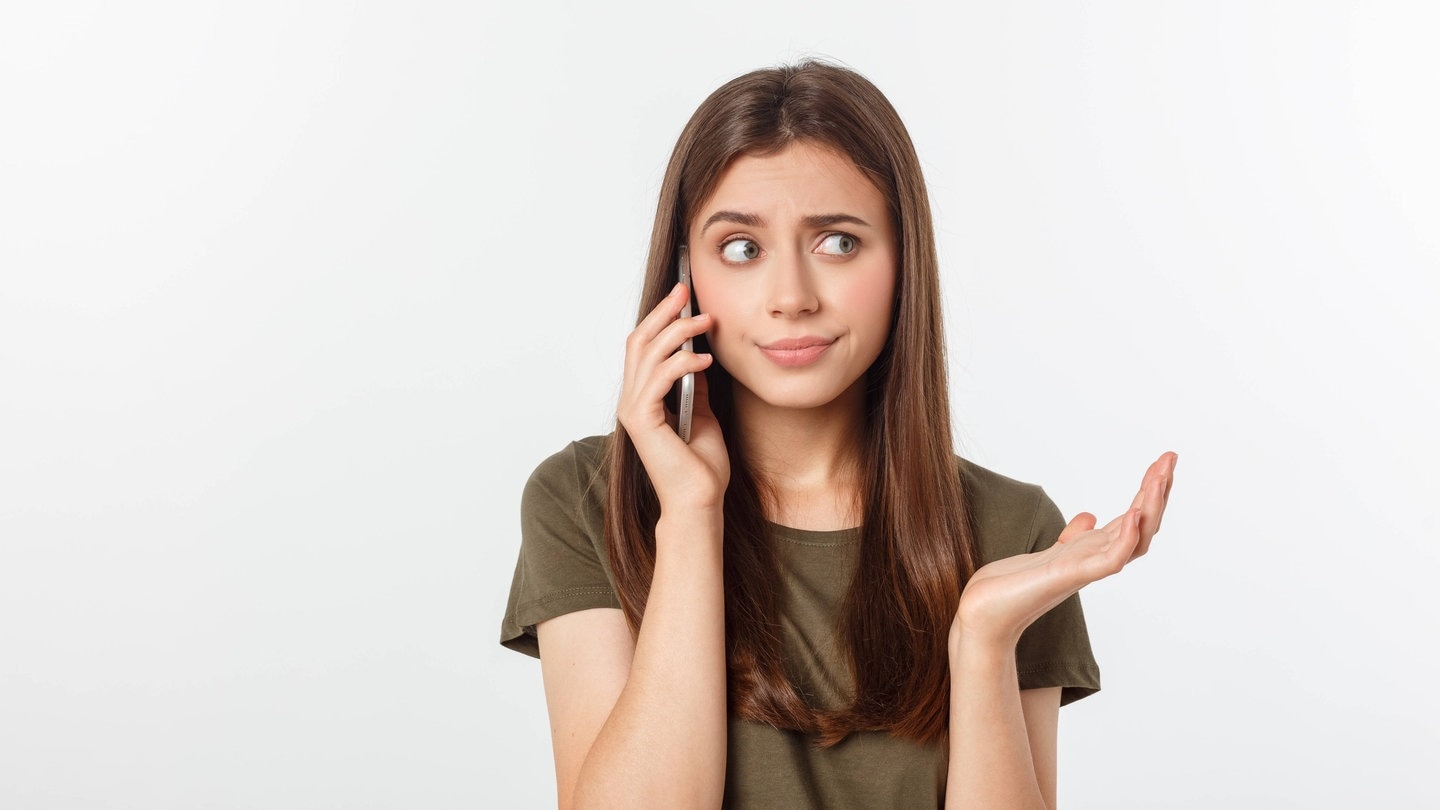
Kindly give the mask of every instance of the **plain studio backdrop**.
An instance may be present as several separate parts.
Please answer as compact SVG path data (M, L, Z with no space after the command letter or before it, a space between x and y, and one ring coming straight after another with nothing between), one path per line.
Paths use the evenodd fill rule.
M609 431L661 173L680 127L709 91L744 71L815 54L841 61L875 80L907 122L928 175L941 253L957 448L980 464L1045 487L1066 513L1123 511L1149 461L1168 448L1181 454L1171 509L1150 556L1083 593L1104 691L1061 711L1060 793L1067 808L1436 806L1437 716L1437 439L1440 278L1440 15L1429 2L955 3L907 10L874 3L730 4L311 3L7 4L0 19L0 805L9 808L546 807L555 799L539 664L495 643L518 544L518 495L532 467L575 437Z

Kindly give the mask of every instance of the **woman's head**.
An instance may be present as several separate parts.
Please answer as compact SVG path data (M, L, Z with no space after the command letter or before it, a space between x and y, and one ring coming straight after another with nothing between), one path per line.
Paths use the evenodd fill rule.
M934 379L943 372L938 280L929 203L914 147L898 115L882 93L859 73L814 61L754 71L726 83L707 98L690 118L674 148L661 190L640 312L648 313L673 285L680 247L693 239L703 225L698 217L739 159L777 156L796 144L841 156L872 184L883 203L889 223L870 223L893 234L895 270L889 338L877 359L870 386L884 386L895 357L904 360L904 376ZM722 365L712 371L712 389L724 397L730 386ZM706 308L702 286L697 297L701 310Z

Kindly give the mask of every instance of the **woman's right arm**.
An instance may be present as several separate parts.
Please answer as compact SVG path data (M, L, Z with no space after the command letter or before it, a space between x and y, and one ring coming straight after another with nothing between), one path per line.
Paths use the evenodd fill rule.
M729 474L728 459L718 425L709 410L704 375L697 374L696 406L691 442L687 447L668 424L663 407L663 395L685 372L702 372L711 358L677 350L684 339L702 333L709 322L704 316L675 321L687 293L679 287L639 324L627 342L625 377L618 416L655 486L662 510L656 529L655 569L641 626L633 643L623 615L613 608L581 611L539 623L537 627L556 764L559 807L718 807L723 797L726 756L727 705L721 508Z
M656 532L686 536L658 537L655 575L639 637L633 643L622 612L612 609L589 610L558 617L537 626L554 749L559 807L718 807L723 794L726 738L726 698L723 606L721 589L719 528L668 526L663 518Z

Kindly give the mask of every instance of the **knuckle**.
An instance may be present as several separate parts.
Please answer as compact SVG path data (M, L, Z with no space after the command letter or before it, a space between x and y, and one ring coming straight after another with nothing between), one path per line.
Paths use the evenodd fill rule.
M682 360L681 353L677 353L660 361L657 370L657 376L677 376L679 370L677 369L678 361Z

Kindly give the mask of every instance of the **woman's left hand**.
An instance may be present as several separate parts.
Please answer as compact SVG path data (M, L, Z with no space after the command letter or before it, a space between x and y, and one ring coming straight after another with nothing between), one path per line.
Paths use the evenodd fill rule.
M1034 621L1086 585L1120 571L1130 561L1146 553L1159 527L1169 497L1177 455L1172 452L1164 454L1148 468L1130 510L1097 530L1095 515L1082 512L1072 519L1053 546L1042 551L999 559L980 568L964 587L950 635L952 649L962 641L1014 645L1023 631Z

